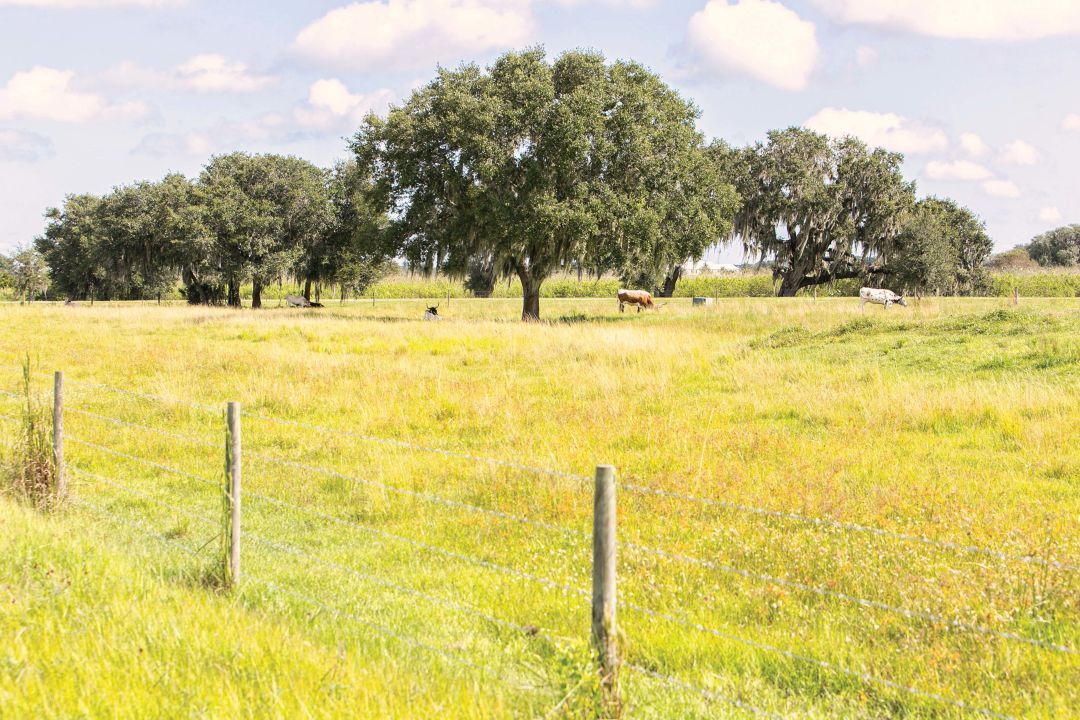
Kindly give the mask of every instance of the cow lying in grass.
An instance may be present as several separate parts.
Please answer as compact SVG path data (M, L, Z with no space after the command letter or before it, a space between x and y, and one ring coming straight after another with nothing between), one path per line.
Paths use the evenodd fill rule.
M864 287L860 289L860 309L864 309L867 302L874 304L882 304L886 310L892 304L896 304L902 306L908 306L903 296L895 293L887 289L876 289Z
M423 317L424 321L439 321L440 317L437 311L438 305L435 306L427 307Z
M654 309L656 306L651 294L647 291L635 290L619 289L617 295L620 313L625 311L625 305L629 304L637 306L637 311L640 312L644 309Z

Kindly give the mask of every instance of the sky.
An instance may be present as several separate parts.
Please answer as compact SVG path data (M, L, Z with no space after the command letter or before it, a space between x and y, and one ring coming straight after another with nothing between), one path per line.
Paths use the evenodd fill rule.
M922 195L948 196L969 207L984 220L999 252L1029 241L1034 235L1080 218L1080 0L387 0L282 2L237 0L0 0L0 253L28 244L44 229L43 212L74 192L104 193L115 186L181 172L194 177L212 154L236 150L295 154L325 166L346 155L345 141L368 111L383 112L433 76L437 66L490 62L504 51L541 45L553 56L568 49L587 48L647 65L701 109L700 131L738 145L762 141L770 130L799 124L833 136L850 135L905 154L905 172ZM733 247L712 255L721 261L737 261L742 253Z

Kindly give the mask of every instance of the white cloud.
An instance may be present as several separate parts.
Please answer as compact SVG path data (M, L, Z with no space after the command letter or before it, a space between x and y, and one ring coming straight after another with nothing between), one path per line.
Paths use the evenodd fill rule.
M463 56L522 45L531 37L534 25L530 0L369 0L334 9L300 31L291 47L300 57L321 64L358 71L368 71L425 67L440 62L455 62Z
M859 46L856 51L856 61L859 67L865 67L876 63L879 58L879 53L875 48L868 46Z
M158 7L173 6L183 4L185 0L0 0L0 7L9 6L47 8L92 8L123 7Z
M125 119L141 119L150 112L143 102L110 103L97 94L76 91L70 86L75 72L37 66L28 71L16 73L0 90L0 120L15 118L27 118L77 123L102 118Z
M369 112L385 109L396 95L390 90L385 88L366 94L352 93L339 79L321 79L310 85L307 103L295 109L294 116L297 122L303 126L327 130L336 127L346 125L357 126Z
M1003 148L1000 154L1001 161L1009 164L1026 166L1036 164L1040 158L1040 154L1038 150L1028 143L1022 140L1016 140Z
M948 180L969 181L986 180L993 177L993 173L985 167L979 164L963 160L953 162L935 161L928 163L926 170L927 177L937 180Z
M989 151L989 147L978 134L970 133L962 133L959 138L960 145L964 152L975 157L981 157Z
M1010 198L1015 198L1020 197L1021 191L1015 183L1005 180L996 179L994 180L987 180L981 184L983 189L987 194L997 197Z
M936 37L993 40L1028 40L1054 36L1080 35L1080 4L1074 0L948 0L811 0L815 5L833 19L841 23L877 25Z
M53 154L54 150L51 140L38 134L25 131L0 129L0 161L10 161L33 162Z
M895 152L914 154L942 151L949 143L943 130L924 125L893 113L879 113L864 111L856 111L840 108L826 107L815 114L804 123L805 127L832 137L855 136L872 146L879 146Z
M732 5L726 0L709 0L705 7L691 17L688 28L687 45L700 70L723 75L739 75L748 76L787 90L799 90L806 87L820 55L815 26L778 2L767 0L738 0Z
M660 0L554 0L556 4L566 6L574 6L584 4L591 2L600 2L603 4L616 7L625 6L636 9L651 7L659 4Z
M295 105L290 112L264 114L247 121L222 120L211 126L178 133L156 133L145 136L132 151L133 154L160 156L189 156L202 157L239 148L260 150L268 146L284 144L340 132L352 132L369 112L385 109L396 97L396 93L385 88L362 94L352 92L338 79L319 79L311 85L306 100Z
M1038 214L1039 220L1047 222L1057 222L1062 219L1062 215L1058 208L1053 206L1041 208Z
M1062 129L1069 131L1080 131L1080 114L1068 114L1062 122Z
M274 76L258 74L250 70L246 64L218 54L203 54L194 56L176 67L163 71L144 67L128 62L120 64L105 73L104 78L108 84L128 88L139 88L152 90L245 93L258 91L276 83L278 79Z
M208 92L222 91L229 92L252 92L263 88L276 81L274 77L252 74L244 63L230 60L222 55L214 54L205 54L195 56L179 66L176 70L179 82L185 86L197 91Z

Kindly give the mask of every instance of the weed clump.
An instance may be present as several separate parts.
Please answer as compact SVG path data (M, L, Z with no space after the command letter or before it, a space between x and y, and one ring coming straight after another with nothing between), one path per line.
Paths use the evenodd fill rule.
M55 509L63 500L60 488L59 469L56 465L52 442L50 409L31 391L31 366L28 358L23 364L23 403L11 455L4 470L4 492L42 512Z

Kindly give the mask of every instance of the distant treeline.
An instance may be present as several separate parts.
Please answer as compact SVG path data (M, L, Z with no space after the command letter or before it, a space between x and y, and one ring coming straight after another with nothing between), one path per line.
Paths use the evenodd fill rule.
M901 174L902 156L849 138L831 139L798 127L772 131L766 141L743 148L705 139L697 129L697 108L641 65L576 50L549 61L542 50L507 53L486 69L473 65L444 70L383 117L369 115L349 142L350 160L327 170L295 157L235 153L212 157L196 179L176 175L117 188L106 196L70 195L61 207L48 210L45 232L8 264L10 283L23 298L44 292L71 299L149 299L170 295L178 285L189 303L241 305L241 287L252 286L252 306L259 307L266 289L278 283L300 284L303 294L360 295L399 260L415 271L458 278L477 297L500 293L509 279L521 290L523 319L539 318L539 299L562 289L560 275L615 276L620 284L671 295L708 294L711 281L739 295L772 294L791 296L819 286L823 293L864 282L909 291L975 294L994 290L984 266L993 245L978 217L949 199L916 199L914 184ZM680 279L682 266L718 243L739 242L748 256L768 263L771 278Z

